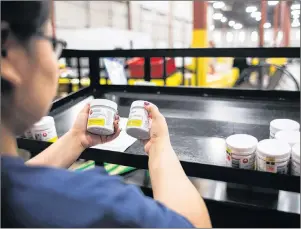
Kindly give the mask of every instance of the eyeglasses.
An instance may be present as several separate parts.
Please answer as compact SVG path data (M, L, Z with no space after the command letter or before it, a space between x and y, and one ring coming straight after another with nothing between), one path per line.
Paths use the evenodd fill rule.
M63 40L48 36L41 33L38 33L37 36L43 39L45 39L51 42L53 47L53 49L55 53L58 58L61 56L63 49L65 49L67 46L67 42Z

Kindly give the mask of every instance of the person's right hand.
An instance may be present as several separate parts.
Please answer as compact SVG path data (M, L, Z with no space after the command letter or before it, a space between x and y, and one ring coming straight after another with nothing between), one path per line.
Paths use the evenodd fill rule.
M156 106L147 102L145 102L144 106L147 111L149 115L150 127L150 139L148 140L143 141L145 146L145 152L149 154L158 152L163 151L167 149L172 149L170 141L168 127L165 118L160 112Z

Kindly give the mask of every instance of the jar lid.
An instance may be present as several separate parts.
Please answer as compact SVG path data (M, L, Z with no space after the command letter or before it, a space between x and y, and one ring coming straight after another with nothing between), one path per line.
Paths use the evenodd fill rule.
M291 147L295 145L295 144L300 142L300 132L298 131L285 130L283 131L278 131L275 136L275 140L276 139L287 142Z
M46 125L49 125L54 124L54 118L50 116L43 116L45 117L41 117L43 118L32 126L34 126L34 128L38 128L42 127Z
M140 100L136 100L138 101L134 101L131 105L131 109L135 107L142 107L143 109L145 102L149 102L148 101Z
M267 139L260 141L257 146L257 152L259 156L266 157L272 157L279 160L283 160L289 158L290 156L291 148L288 143L275 139Z
M295 144L292 148L292 159L297 162L300 163L300 143Z
M99 106L107 106L117 111L117 107L118 105L114 102L110 100L104 99L95 99L91 101L90 105L91 107L94 106L98 105Z
M258 140L254 137L250 135L244 134L236 134L228 137L226 140L227 147L228 147L232 150L236 151L238 153L249 153L254 152L257 146Z
M301 125L297 122L293 120L287 119L276 119L270 122L270 131L274 133L283 130L299 130L300 126Z

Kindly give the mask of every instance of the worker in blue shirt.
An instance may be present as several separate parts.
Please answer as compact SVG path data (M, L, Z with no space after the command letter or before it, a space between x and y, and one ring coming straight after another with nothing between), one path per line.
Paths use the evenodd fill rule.
M79 173L70 172L66 169L75 161L86 148L112 140L117 137L120 132L117 116L114 123L115 127L115 134L109 137L92 135L86 132L89 105L86 105L78 115L72 128L56 142L42 152L25 163L17 156L17 147L15 136L21 134L48 113L52 101L56 93L58 78L58 58L66 43L53 36L50 21L50 1L1 1L1 131L0 135L1 169L1 227L163 227L212 227L205 203L184 172L170 142L168 128L165 119L157 108L146 103L145 108L149 113L152 120L151 133L151 139L145 142L145 150L149 157L149 167L154 199L144 196L138 188L132 185L125 184L121 179L115 176L110 176L103 170L95 170Z

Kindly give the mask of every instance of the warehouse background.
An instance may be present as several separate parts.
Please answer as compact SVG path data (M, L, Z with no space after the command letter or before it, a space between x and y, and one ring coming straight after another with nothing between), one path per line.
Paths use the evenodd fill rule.
M131 47L136 48L186 48L191 47L192 40L193 20L193 1L85 1L55 1L55 24L57 36L61 37L68 41L68 48L77 49L107 49L122 48L126 49ZM218 11L209 3L207 17L208 39L214 41L216 47L258 47L259 34L258 27L244 27L240 29L235 29L225 26L221 28L216 26L213 14ZM289 46L300 46L300 22L299 25L291 28ZM273 26L269 25L265 30L265 46L269 47L273 45ZM226 7L230 7L227 11L235 13L228 1L225 1ZM281 30L278 35L279 40L283 37L283 33ZM240 10L245 13L246 18L249 16L245 9ZM253 1L244 1L250 5ZM131 16L129 21L128 17L128 12ZM270 24L274 25L271 20Z

